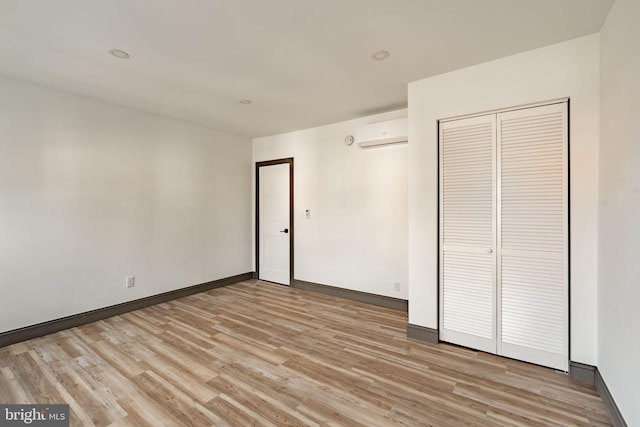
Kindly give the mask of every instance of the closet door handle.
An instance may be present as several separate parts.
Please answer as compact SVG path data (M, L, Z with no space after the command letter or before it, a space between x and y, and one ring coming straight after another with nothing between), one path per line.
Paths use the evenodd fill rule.
M488 254L489 254L493 253L493 249L489 249L485 252Z

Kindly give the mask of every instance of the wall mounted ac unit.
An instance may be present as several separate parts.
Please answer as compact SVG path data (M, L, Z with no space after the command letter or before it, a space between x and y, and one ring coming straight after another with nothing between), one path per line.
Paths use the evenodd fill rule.
M365 148L388 145L408 142L408 118L397 119L367 124L356 128L355 136L355 140L361 148Z

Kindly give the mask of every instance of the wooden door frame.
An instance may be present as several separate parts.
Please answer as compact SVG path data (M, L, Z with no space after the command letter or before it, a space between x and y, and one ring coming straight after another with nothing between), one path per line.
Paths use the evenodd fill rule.
M273 160L256 162L255 165L255 264L256 268L255 275L259 280L260 258L260 169L262 167L284 164L289 164L289 225L290 243L289 247L290 253L289 261L290 265L289 278L289 286L294 287L294 273L294 157L286 158Z

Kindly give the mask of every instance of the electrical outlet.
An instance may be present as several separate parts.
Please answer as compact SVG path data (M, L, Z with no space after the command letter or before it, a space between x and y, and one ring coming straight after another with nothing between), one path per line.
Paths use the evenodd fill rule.
M400 292L401 288L401 285L399 281L395 281L394 284L394 289L396 292Z
M127 288L131 288L135 286L135 276L128 276L126 279L126 286Z

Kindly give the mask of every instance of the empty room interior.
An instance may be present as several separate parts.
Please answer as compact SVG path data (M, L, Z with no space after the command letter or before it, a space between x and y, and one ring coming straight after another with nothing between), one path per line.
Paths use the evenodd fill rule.
M0 0L0 425L149 426L345 425L640 426L640 3L636 0L324 0L158 1Z

